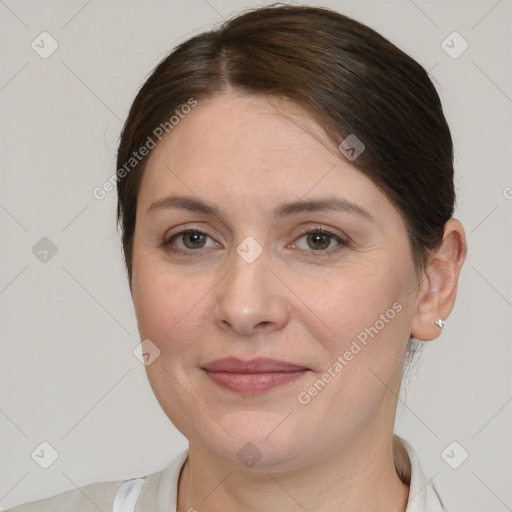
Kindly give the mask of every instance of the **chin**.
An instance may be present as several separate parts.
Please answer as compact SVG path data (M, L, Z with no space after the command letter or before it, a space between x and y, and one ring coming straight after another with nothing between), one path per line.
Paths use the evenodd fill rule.
M245 411L231 414L220 421L224 429L215 428L216 435L201 436L197 443L213 456L238 469L245 467L254 470L269 471L284 470L297 466L292 461L306 452L312 437L306 434L306 429L302 428L284 414L259 411ZM212 428L208 428L208 432L212 433Z

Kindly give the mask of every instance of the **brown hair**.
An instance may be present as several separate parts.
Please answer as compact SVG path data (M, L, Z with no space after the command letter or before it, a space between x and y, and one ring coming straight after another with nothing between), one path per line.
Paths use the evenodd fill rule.
M217 29L199 34L180 44L156 67L135 98L122 132L117 158L118 223L121 227L123 248L128 277L131 281L133 243L138 192L147 157L137 160L130 172L119 173L138 149L145 145L158 126L163 126L182 105L231 89L250 94L260 94L293 100L309 112L335 144L339 145L347 136L354 135L366 145L364 151L351 163L378 186L401 213L407 226L414 265L417 270L424 268L429 253L441 244L445 223L452 217L455 198L453 179L453 150L450 132L443 113L439 97L425 70L414 60L372 29L331 9L306 6L273 5L245 12L225 22Z

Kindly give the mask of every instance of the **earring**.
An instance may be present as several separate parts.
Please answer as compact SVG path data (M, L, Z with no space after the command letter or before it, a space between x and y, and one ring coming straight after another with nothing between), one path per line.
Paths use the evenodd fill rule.
M435 321L435 325L436 325L442 329L444 327L445 323L445 321L441 319L439 319Z

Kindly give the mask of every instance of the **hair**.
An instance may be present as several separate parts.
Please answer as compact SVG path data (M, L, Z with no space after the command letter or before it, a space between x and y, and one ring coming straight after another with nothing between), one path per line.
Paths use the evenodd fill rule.
M295 102L313 118L337 147L350 135L355 135L366 148L351 164L373 181L400 212L406 224L414 266L417 271L424 268L430 253L438 248L442 242L445 224L453 215L455 196L453 178L453 147L450 133L437 92L423 67L374 30L350 18L328 8L274 4L244 12L224 22L217 29L201 33L181 43L157 65L136 96L122 131L117 157L117 222L121 229L123 250L129 282L132 278L132 258L138 193L148 156L134 160L133 155L151 139L157 127L169 125L168 120L182 105L226 92L235 92L286 99ZM128 161L132 167L131 171L120 173ZM339 151L340 159L347 158Z

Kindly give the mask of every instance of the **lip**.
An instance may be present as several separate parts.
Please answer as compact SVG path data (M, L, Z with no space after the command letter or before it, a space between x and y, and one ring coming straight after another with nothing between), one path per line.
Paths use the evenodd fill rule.
M280 360L269 358L258 358L245 361L232 357L219 359L206 363L202 368L214 372L245 373L257 373L280 372L289 372L308 369L306 367Z
M248 394L260 394L281 385L294 381L307 373L309 369L303 366L279 360L266 358L259 358L245 361L235 358L223 358L206 363L202 368L205 372L207 376L220 386L239 393Z

